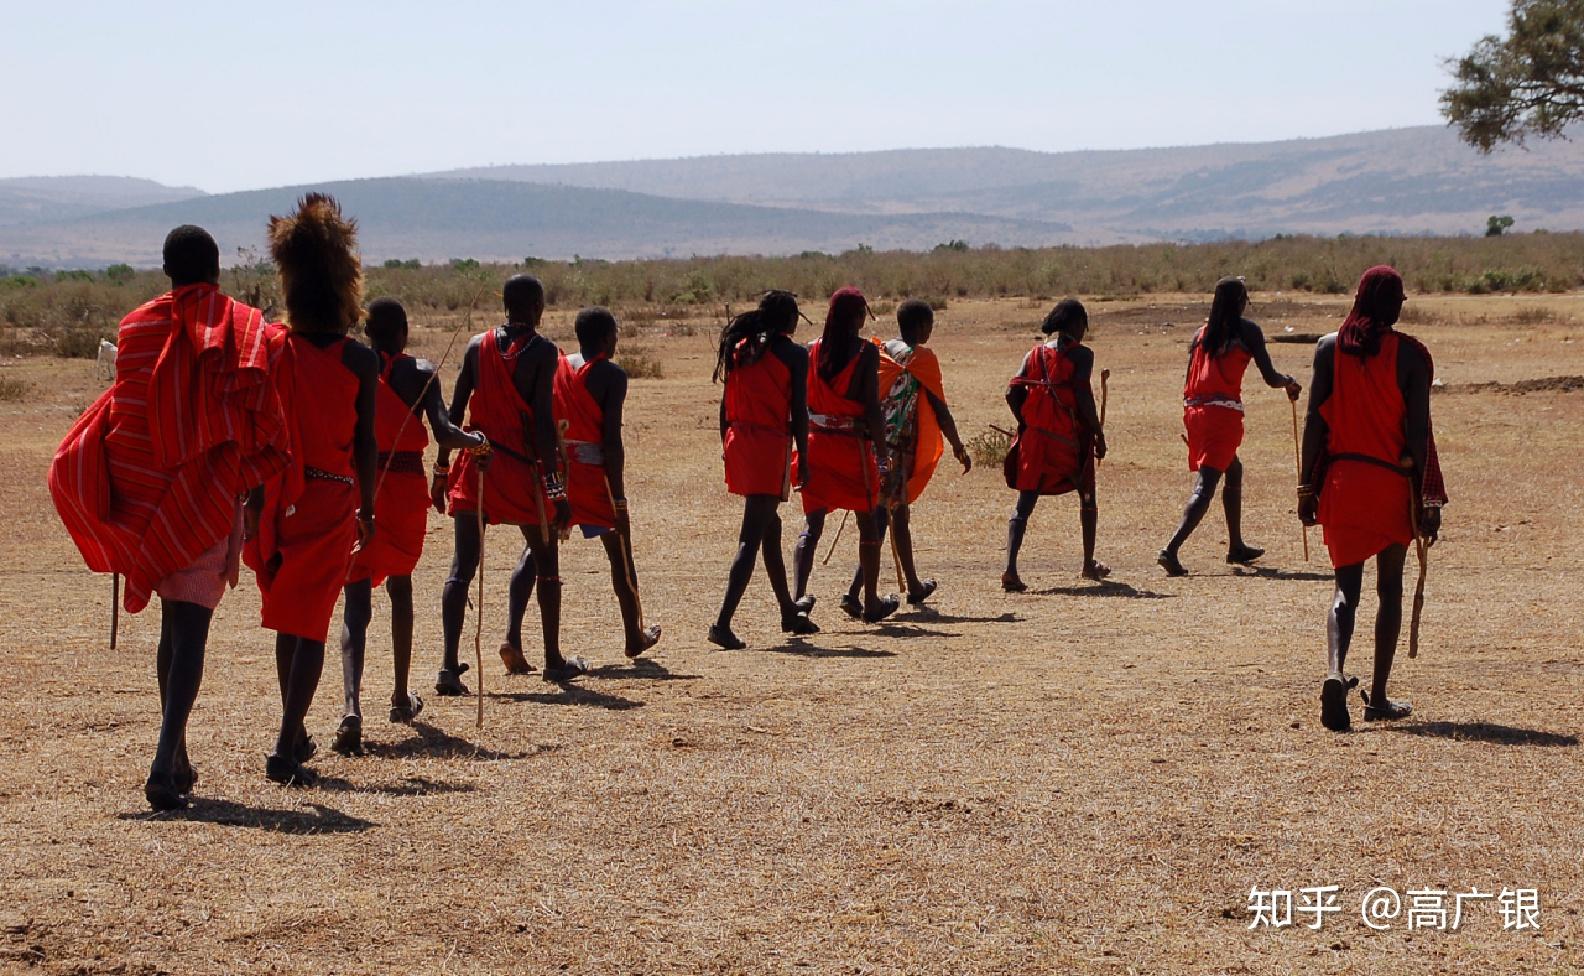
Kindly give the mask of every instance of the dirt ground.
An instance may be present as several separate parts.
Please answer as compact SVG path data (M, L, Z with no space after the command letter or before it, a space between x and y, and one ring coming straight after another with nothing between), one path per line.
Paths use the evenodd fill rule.
M1417 706L1412 720L1335 736L1317 724L1329 572L1317 530L1305 564L1293 504L1292 422L1283 396L1248 381L1246 535L1270 551L1257 571L1231 570L1218 505L1182 555L1193 576L1168 580L1154 564L1190 487L1178 434L1185 345L1206 307L1199 297L1091 305L1098 362L1112 370L1099 554L1116 572L1103 587L1080 580L1076 501L1044 499L1032 522L1021 568L1032 592L1006 596L997 586L1012 495L996 470L942 470L915 513L922 571L942 580L934 605L875 628L847 622L835 601L857 552L854 531L816 578L818 637L784 642L761 572L737 620L752 649L728 654L706 644L741 510L721 485L709 333L644 324L640 342L663 359L665 378L634 382L629 403L630 480L645 608L666 634L653 658L626 665L600 546L573 542L565 551L567 645L603 665L569 689L505 675L494 656L515 540L492 532L486 561L485 727L474 727L474 701L434 698L414 729L385 723L389 645L378 620L371 640L366 759L319 758L325 785L302 792L273 786L262 775L279 712L270 648L250 578L220 608L190 741L202 781L190 812L151 816L140 793L156 733L155 613L123 618L120 651L106 651L108 580L87 574L49 505L44 470L59 437L101 386L93 362L16 360L0 373L29 383L32 403L0 403L0 492L8 524L0 544L0 745L0 971L58 973L1539 973L1584 971L1584 767L1579 746L1584 679L1580 449L1584 404L1577 382L1525 382L1584 374L1584 296L1413 299L1404 328L1429 342L1445 385L1433 407L1452 503L1432 560L1422 656L1398 661L1393 690ZM935 342L964 435L1007 422L1001 392L1045 309L1011 300L955 303L940 315ZM1458 932L1366 927L1360 900L1380 884L1400 891L1538 889L1540 931L1505 931L1495 900L1472 904ZM438 595L451 550L449 523L433 518L418 589L416 689L427 692L439 657ZM1321 928L1250 929L1250 890L1338 885L1338 911ZM1259 295L1251 314L1272 336L1334 329L1344 301ZM333 648L309 727L326 744L339 717L339 664ZM1309 346L1275 344L1276 364L1308 381ZM1369 594L1352 663L1367 679ZM446 333L428 322L417 350L438 357ZM789 547L801 513L785 508Z

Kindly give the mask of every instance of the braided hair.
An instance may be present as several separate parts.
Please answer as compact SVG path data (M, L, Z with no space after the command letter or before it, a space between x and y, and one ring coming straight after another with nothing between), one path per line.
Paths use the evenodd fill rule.
M795 330L800 313L795 294L784 290L770 290L762 296L756 308L731 318L721 333L712 381L721 382L737 367L751 365L762 356L775 336L789 334Z
M1208 355L1217 356L1228 350L1239 334L1239 328L1248 300L1247 286L1242 278L1228 276L1219 280L1215 287L1212 305L1205 329L1202 347Z
M838 349L845 351L848 344L852 344L854 351L862 348L857 343L857 331L848 324L855 313L860 319L870 312L866 299L860 290L853 286L847 286L839 289L831 296L825 321L820 348L821 352L816 369L825 380L833 380L846 365L851 356L839 358L831 352Z

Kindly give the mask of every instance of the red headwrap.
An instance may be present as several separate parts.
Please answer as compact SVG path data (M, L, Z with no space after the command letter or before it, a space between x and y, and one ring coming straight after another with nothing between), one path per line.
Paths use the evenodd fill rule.
M825 326L829 329L833 321L855 311L868 312L867 302L861 290L854 286L845 286L833 293L830 299Z
M1380 308L1389 300L1401 300L1405 298L1403 278L1395 269L1387 265L1379 265L1366 270L1359 280L1353 306L1339 331L1339 346L1343 352L1362 357L1371 355L1379 349L1381 336L1390 328L1390 324L1381 322Z

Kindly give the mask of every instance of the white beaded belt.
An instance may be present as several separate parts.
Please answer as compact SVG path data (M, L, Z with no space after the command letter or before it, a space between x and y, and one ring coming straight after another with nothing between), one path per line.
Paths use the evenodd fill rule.
M1234 410L1240 413L1245 413L1245 406L1241 401L1221 398L1188 398L1184 400L1184 407L1215 406Z

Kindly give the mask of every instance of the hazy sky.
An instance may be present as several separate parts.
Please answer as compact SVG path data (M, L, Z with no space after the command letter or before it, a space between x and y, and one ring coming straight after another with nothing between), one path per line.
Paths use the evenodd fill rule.
M1038 2L913 0L762 2L593 0L577 2L426 2L90 3L59 1L10 5L0 39L0 176L79 173L136 175L218 191L496 163L575 161L781 150L818 151L995 144L1053 151L1266 140L1435 122L1446 57L1462 54L1481 34L1502 31L1508 0L1102 0Z

